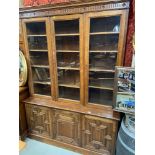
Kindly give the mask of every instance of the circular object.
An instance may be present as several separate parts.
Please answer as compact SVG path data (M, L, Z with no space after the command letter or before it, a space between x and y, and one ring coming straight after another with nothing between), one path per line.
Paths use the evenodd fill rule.
M24 86L26 84L27 80L27 64L24 56L22 52L22 51L19 50L19 86Z

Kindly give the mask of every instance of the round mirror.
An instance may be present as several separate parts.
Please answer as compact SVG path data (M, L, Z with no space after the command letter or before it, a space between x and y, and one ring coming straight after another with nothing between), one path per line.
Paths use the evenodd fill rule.
M21 50L19 50L19 86L24 86L26 84L27 80L27 64L24 56Z

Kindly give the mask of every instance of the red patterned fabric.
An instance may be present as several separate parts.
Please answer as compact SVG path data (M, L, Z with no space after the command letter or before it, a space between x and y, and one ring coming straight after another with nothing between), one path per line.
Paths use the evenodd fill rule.
M133 51L134 51L132 43L133 36L135 31L135 0L130 0L130 4L129 19L128 23L127 38L126 42L125 57L124 66L131 66Z
M24 0L24 6L35 6L49 4L60 3L64 2L68 2L71 0Z

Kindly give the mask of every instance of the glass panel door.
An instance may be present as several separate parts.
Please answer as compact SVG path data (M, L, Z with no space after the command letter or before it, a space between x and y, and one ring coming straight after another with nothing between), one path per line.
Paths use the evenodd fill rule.
M48 53L46 27L46 22L44 21L35 21L37 22L31 21L33 22L27 22L26 25L26 29L28 45L30 62L31 67L32 77L33 86L34 94L44 95L51 96L51 83L49 69Z
M89 41L89 79L88 88L89 92L88 101L91 104L95 103L93 104L107 105L112 106L112 102L114 85L114 71L117 59L118 49L118 44L120 29L120 16L110 16L108 17L95 17L90 18L90 22Z
M65 99L76 100L80 101L80 40L79 19L73 19L69 20L66 18L68 20L58 20L54 21L55 35L56 52L57 66L58 86L58 98Z

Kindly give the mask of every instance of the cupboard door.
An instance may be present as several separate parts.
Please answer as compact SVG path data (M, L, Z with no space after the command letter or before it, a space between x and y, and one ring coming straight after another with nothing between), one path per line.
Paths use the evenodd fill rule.
M26 110L28 126L29 132L33 134L40 135L46 137L52 138L53 137L52 134L52 115L50 109L48 108L43 107L39 106L32 105L26 104Z
M53 50L55 54L56 64L57 64L56 68L57 90L57 94L58 100L70 100L74 102L79 102L83 97L82 89L83 87L82 81L83 83L82 77L83 67L82 62L83 64L83 54L82 47L83 41L82 19L81 15L69 15L67 16L60 16L52 17L52 31L55 37L53 41Z
M92 13L87 14L86 19L86 44L85 48L86 54L86 77L85 81L86 85L86 98L86 103L89 103L89 105L97 104L98 105L103 105L112 106L113 93L114 87L114 78L115 66L118 65L122 65L124 44L126 29L126 18L127 14L126 11L118 10L120 11L110 11L95 13L96 14Z
M31 94L46 96L51 96L52 94L52 90L51 86L52 78L51 80L52 74L50 70L51 62L52 59L50 55L49 29L48 26L49 24L47 18L40 18L38 19L27 19L23 20L23 26L25 34L25 40L27 52L28 62L30 74L29 78L30 80L29 82Z
M54 119L54 138L57 140L62 142L71 144L76 146L80 146L81 142L80 141L80 137L81 133L80 128L80 115L76 113L69 112L60 110L55 110Z
M112 154L113 152L114 146L115 132L116 124L111 120L96 117L88 116L84 115L86 116L83 117L82 132L83 130L82 137L83 138L82 141L83 147L88 149L96 151L100 153L104 153L107 155Z

